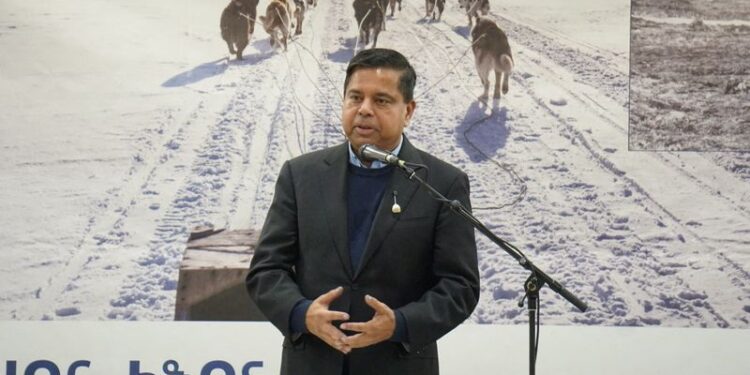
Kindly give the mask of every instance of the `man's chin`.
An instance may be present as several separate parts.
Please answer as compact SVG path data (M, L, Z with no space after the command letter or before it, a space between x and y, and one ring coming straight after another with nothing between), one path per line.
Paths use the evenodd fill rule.
M360 147L366 144L370 144L375 145L376 141L372 139L366 137L356 136L351 136L350 135L349 140L352 144L353 148L357 151L358 151Z
M353 141L350 141L352 145L352 149L354 152L358 154L360 149L363 145L367 144L369 143L361 143Z

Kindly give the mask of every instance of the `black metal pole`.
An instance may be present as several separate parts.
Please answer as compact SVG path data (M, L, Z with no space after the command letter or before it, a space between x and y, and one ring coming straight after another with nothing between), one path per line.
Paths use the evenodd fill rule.
M539 291L541 286L536 276L532 273L526 281L524 285L528 306L529 328L529 375L535 375L535 369L538 344L538 332L537 327L538 323L537 318L539 306Z
M536 313L535 298L530 296L529 295L528 302L529 306L528 310L529 324L529 375L535 375L535 364L536 358L535 348L535 344L536 333L535 335Z

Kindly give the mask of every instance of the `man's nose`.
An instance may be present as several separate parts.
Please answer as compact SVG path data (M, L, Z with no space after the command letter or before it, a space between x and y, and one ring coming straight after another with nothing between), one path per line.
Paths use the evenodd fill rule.
M360 105L358 111L358 115L363 116L370 116L373 114L372 110L372 106L373 104L371 99L367 98L365 98Z

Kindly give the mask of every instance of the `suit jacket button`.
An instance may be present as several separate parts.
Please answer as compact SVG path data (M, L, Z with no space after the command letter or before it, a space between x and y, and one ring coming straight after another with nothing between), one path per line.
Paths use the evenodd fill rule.
M355 291L359 290L359 288L358 284L354 283L356 284L352 284L351 286L351 290L353 291Z

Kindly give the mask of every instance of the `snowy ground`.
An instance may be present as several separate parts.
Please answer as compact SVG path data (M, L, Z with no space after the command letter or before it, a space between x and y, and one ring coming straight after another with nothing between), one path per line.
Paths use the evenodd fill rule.
M55 1L42 3L17 0L4 0L0 23L0 103L1 135L0 232L5 248L0 254L0 319L116 319L169 320L173 316L177 271L189 229L199 225L234 228L260 227L270 201L277 172L285 159L343 141L338 126L345 65L353 53L356 29L349 0L323 0L307 14L302 33L285 53L271 51L263 29L257 28L243 62L229 61L218 31L218 18L225 1ZM588 313L580 313L546 288L541 294L543 324L574 324L750 327L750 156L738 153L628 152L629 1L549 0L532 4L522 0L492 1L491 17L508 33L516 64L508 96L486 108L475 99L482 92L469 47L467 19L450 0L440 22L425 22L422 1L404 0L404 10L389 20L378 44L406 53L419 73L416 116L407 133L415 144L466 170L472 178L472 198L476 213L499 235L512 242L591 306ZM470 320L477 323L525 323L525 310L516 306L525 273L504 253L481 238L479 249L482 286L481 302Z

